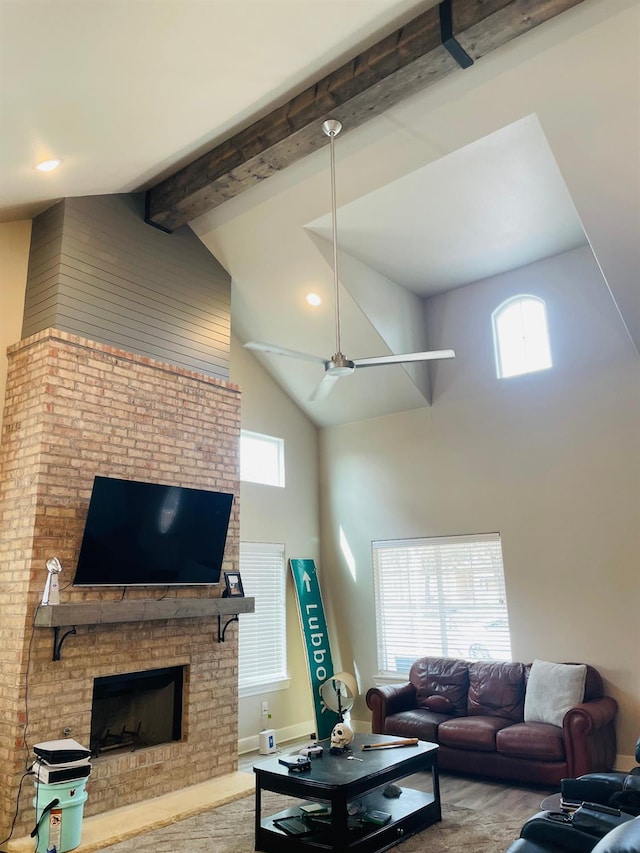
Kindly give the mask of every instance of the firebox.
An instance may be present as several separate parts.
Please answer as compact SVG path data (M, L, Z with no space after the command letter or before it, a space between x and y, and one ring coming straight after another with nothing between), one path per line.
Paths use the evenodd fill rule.
M173 667L94 678L91 725L90 747L93 757L112 751L130 751L163 743L180 740L182 733L182 719L183 667Z

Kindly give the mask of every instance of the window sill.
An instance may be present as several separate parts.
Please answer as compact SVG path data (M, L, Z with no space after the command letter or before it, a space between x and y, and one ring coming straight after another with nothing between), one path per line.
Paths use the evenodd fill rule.
M290 678L286 678L268 682L262 682L259 684L249 685L239 688L238 693L238 697L241 699L246 697L268 693L288 689L290 685Z
M380 686L385 684L406 683L409 681L409 673L394 673L390 672L386 673L383 672L373 676L373 681L376 686Z

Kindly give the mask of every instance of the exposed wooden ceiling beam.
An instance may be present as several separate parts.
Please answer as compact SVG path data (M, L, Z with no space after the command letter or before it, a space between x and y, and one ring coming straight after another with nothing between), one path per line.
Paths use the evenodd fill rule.
M431 8L253 124L217 146L147 191L146 222L170 232L327 144L328 139L320 130L322 122L330 117L340 120L347 131L382 113L397 103L579 3L583 0L446 0L438 6Z

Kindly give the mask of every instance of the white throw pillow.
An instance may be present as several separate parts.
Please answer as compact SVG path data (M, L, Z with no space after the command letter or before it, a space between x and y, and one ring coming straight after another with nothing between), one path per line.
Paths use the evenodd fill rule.
M524 708L524 722L540 722L549 723L561 727L565 713L572 707L583 702L587 668L585 664L559 664L536 659L532 663L526 689Z

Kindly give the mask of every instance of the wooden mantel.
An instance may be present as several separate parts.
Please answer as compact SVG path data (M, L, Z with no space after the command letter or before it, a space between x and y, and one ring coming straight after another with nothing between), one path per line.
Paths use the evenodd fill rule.
M217 642L224 642L226 630L231 623L237 621L240 614L254 612L256 599L237 596L227 598L138 600L114 602L99 601L39 606L34 617L34 628L51 628L53 632L53 661L60 661L62 645L68 637L77 634L77 625L113 624L144 621L209 617L217 617ZM61 634L63 628L69 629Z
M321 132L321 124L328 118L338 119L346 132L381 114L405 98L462 69L517 37L582 2L578 0L446 0L424 12L268 114L214 148L147 191L145 221L169 233L327 144L329 139Z
M34 626L53 628L75 625L106 624L183 618L194 618L214 616L230 616L238 614L255 612L255 597L232 597L230 598L176 598L157 600L144 599L118 602L98 601L39 606L35 615Z

